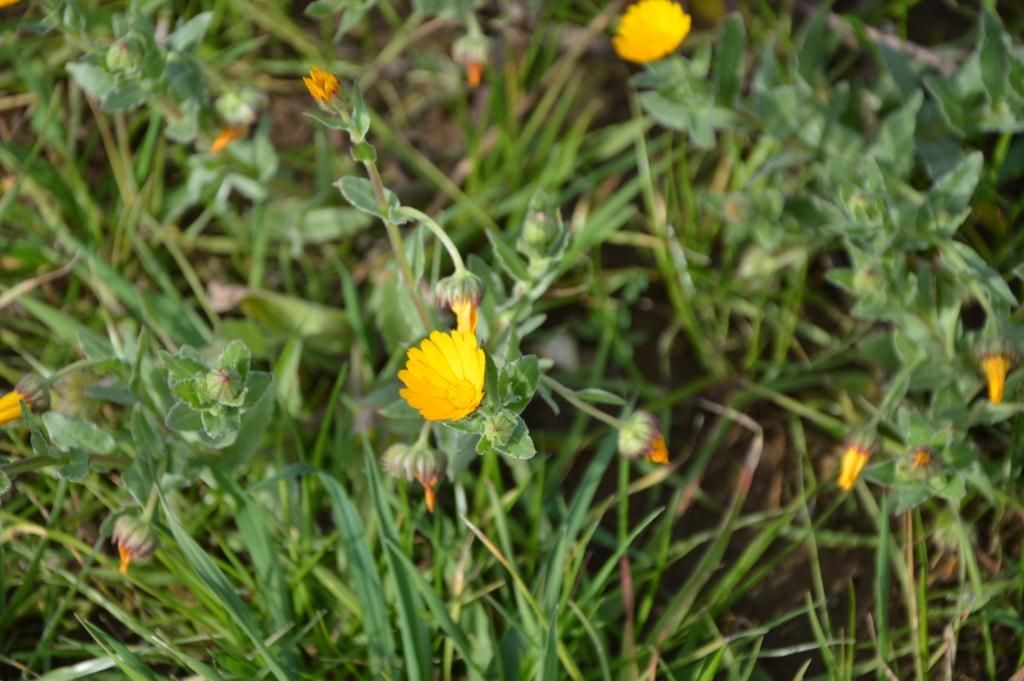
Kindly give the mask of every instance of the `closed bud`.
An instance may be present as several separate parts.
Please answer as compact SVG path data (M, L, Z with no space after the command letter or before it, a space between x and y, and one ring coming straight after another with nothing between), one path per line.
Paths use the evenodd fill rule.
M664 437L654 416L647 411L639 410L630 417L619 431L618 440L619 453L628 458L645 458L653 463L665 464L669 463L668 452Z
M122 39L116 41L109 46L106 54L105 61L107 67L111 72L126 71L132 69L138 64L141 54L137 47L129 40Z
M540 189L531 199L517 244L517 249L532 261L537 261L558 256L562 250L566 237L566 229L557 206L553 205L544 191Z
M40 376L34 373L30 373L23 376L18 382L15 387L15 391L22 395L22 400L26 402L33 413L40 413L49 409L50 405L50 393L48 385Z
M119 572L123 575L127 572L132 561L146 559L154 553L159 544L158 538L150 523L143 520L133 515L123 515L118 517L115 523L112 536L112 541L118 548L120 560Z
M463 66L470 89L474 89L480 85L482 78L483 72L489 60L489 47L487 38L478 32L472 32L454 41L452 52L453 61Z
M433 512L436 501L436 487L447 471L447 460L444 454L436 451L424 442L420 442L411 446L399 443L391 446L385 452L382 463L386 471L394 477L417 481L424 488L425 502L429 511Z
M482 436L489 441L500 445L507 442L514 432L517 422L516 416L508 410L502 409L501 411L487 418L483 426Z
M457 321L457 328L460 332L475 334L478 318L478 308L480 300L484 292L484 283L478 276L467 270L462 269L449 276L439 280L435 290L435 296L438 304L449 308L455 313Z
M231 404L237 401L237 390L240 379L235 372L225 369L217 369L207 373L205 383L206 391L210 398L220 403L224 403Z

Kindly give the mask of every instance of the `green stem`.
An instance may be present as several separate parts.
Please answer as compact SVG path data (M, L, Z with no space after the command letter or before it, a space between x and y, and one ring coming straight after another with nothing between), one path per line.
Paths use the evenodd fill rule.
M430 316L418 291L412 269L405 255L401 234L398 226L388 217L383 218L391 247L397 261L401 275L410 294L422 323L424 332L428 331L431 327ZM387 216L389 212L384 186L375 162L369 161L364 164L371 183L382 215Z
M564 399L579 410L619 430L625 428L627 424L619 419L615 418L585 402L576 397L573 391L556 380L546 375L542 375L541 380Z
M51 386L58 380L64 376L79 370L106 363L113 361L119 361L115 358L110 357L106 358L87 358L68 365L52 373L44 379L47 387Z
M0 465L0 472L12 478L21 474L35 471L49 466L62 465L63 461L53 457L42 455L37 455ZM123 467L129 464L130 460L126 457L118 455L91 455L90 464L110 465L119 467Z
M441 243L445 248L453 262L456 273L462 272L466 269L460 253L454 243L443 229L430 216L415 208L404 206L398 211L402 215L417 221L426 226Z
M146 523L150 522L154 514L159 496L159 490L158 485L154 482L152 485L146 504L143 511L142 521Z

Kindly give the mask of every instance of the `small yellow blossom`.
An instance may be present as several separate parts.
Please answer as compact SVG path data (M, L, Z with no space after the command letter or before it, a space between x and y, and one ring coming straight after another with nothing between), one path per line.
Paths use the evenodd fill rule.
M870 459L871 454L869 450L860 444L848 444L845 449L842 456L839 475L837 481L838 486L845 491L850 491L864 468Z
M246 128L239 126L222 128L211 144L210 151L215 154L220 152L227 148L230 144L234 140L244 136L246 132Z
M21 0L0 0L0 8L1 8L13 5L20 1Z
M477 340L473 334L456 330L448 333L435 331L417 347L408 349L406 367L398 373L398 378L406 386L399 391L402 397L428 421L460 420L475 411L482 400L486 362L483 350L478 347Z
M983 354L981 361L981 367L987 379L989 400L994 404L999 405L1003 400L1006 376L1011 366L1011 358L1007 353L1001 352Z
M310 67L309 76L302 78L305 84L312 97L319 102L325 104L329 103L340 90L340 84L337 78L331 73L316 66Z
M648 63L662 58L673 53L690 31L692 19L679 4L670 0L640 0L626 9L620 21L617 32L612 41L616 53L624 60L636 63Z

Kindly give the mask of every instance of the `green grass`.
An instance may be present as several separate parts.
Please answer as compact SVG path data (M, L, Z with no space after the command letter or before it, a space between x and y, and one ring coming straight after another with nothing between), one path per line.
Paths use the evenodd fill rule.
M54 377L54 411L94 423L100 433L73 450L39 454L55 427L38 416L0 426L0 534L0 677L52 680L82 678L696 679L1007 678L1024 664L1022 608L1019 375L1010 374L1004 411L979 404L949 431L976 447L970 462L951 453L943 465L966 487L956 500L937 494L898 514L903 489L891 466L910 444L898 409L935 414L945 399L919 375L947 371L964 395L983 391L967 351L977 309L1019 325L1019 304L1002 306L994 289L1020 294L1021 134L1012 130L967 132L934 153L985 152L979 182L963 200L971 212L955 235L870 263L890 297L885 313L864 313L875 292L842 287L827 274L850 267L871 236L837 229L824 203L847 206L846 186L886 116L905 101L863 25L908 37L960 63L978 42L979 10L941 10L926 0L858 3L851 44L843 46L804 9L784 14L771 3L742 3L743 29L702 13L682 52L690 65L734 42L743 91L715 105L730 114L707 148L659 118L606 39L617 8L594 2L538 3L488 5L479 16L495 47L482 90L469 94L448 52L462 25L382 0L345 36L335 39L338 17L312 19L282 2L194 0L145 8L159 25L212 10L210 28L193 54L205 87L198 142L181 143L163 134L179 102L163 94L127 111L106 111L68 75L66 64L105 53L124 3L82 3L85 20L34 33L23 26L70 2L20 3L0 14L0 383L13 385L27 370ZM466 460L439 487L438 510L427 514L419 485L388 477L379 461L390 444L414 441L422 425L394 407L405 350L422 332L380 223L349 206L332 184L343 175L363 176L345 135L317 124L300 77L315 63L360 86L372 113L371 139L387 186L442 225L474 271L494 273L481 306L487 332L497 334L503 314L544 315L522 340L523 353L571 355L549 374L571 389L602 388L625 400L594 405L616 418L639 406L657 415L673 458L668 467L620 457L614 429L553 395L536 396L523 414L539 454L526 462L490 454ZM243 415L238 441L221 450L180 434L162 423L174 401L160 368L186 344L213 356L232 338L246 342L254 369L275 375L266 399ZM549 289L520 309L498 309L498 281L512 294L516 283L500 265L541 187L551 195L572 235ZM152 504L161 548L121 576L110 538L115 514L139 509ZM928 303L926 287L906 293L884 266L909 268L923 282L957 253L952 243L968 244L985 268L954 277L956 304ZM205 150L220 125L210 101L246 87L264 95L249 135L215 157ZM876 464L849 494L834 485L842 442L866 426L877 436ZM425 291L451 264L425 230L405 224L403 248ZM930 131L920 119L905 180L876 190L904 201L926 193L934 182L920 145ZM912 325L895 308L948 342L948 356L903 361L893 336ZM770 100L751 93L768 53L780 64ZM689 82L688 103L702 97L725 77L715 71ZM1001 16L1008 35L1019 37L1024 15ZM455 440L438 429L434 442L455 460ZM448 313L430 308L433 324L448 327ZM933 211L960 212L953 198Z

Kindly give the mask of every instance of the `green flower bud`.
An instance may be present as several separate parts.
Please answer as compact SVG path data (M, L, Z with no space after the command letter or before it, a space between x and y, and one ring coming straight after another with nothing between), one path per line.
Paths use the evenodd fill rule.
M126 574L132 560L146 559L154 553L159 544L159 540L151 524L133 515L121 515L115 522L111 540L118 548L120 560L119 573Z
M240 381L236 373L227 369L217 369L207 373L205 379L205 390L210 398L220 403L233 404L236 402L238 397L236 387Z
M481 278L468 270L461 270L438 281L435 290L435 298L438 305L442 307L452 307L461 301L468 301L477 307L484 293L484 284Z
M50 398L50 392L47 384L41 377L34 373L30 373L23 376L18 382L15 387L15 391L21 395L23 400L27 403L31 411L35 413L40 413L49 409L51 403Z
M507 410L504 409L486 419L483 427L482 436L489 441L495 444L500 445L506 443L512 435L516 426L517 422L516 416Z
M558 208L551 203L545 192L539 191L531 199L517 244L517 249L532 261L558 256L564 245L567 233Z
M420 442L411 446L400 443L393 445L386 450L381 464L391 476L419 482L424 489L428 511L433 512L436 501L435 486L441 481L447 470L447 459L445 455L435 450L424 442Z
M643 457L654 463L668 463L668 453L666 444L655 417L647 411L639 410L630 417L619 431L618 442L619 453L628 458L636 458Z
M139 51L131 41L123 39L116 41L110 45L106 53L105 62L108 69L113 72L126 71L136 67L139 61L140 56Z

